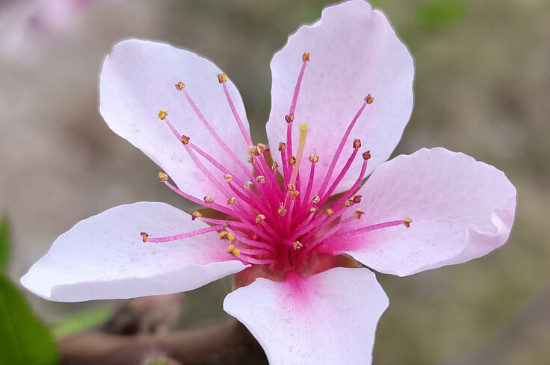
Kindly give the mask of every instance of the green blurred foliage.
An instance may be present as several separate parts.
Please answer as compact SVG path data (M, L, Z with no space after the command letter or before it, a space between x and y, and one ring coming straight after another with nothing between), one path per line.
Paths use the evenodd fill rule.
M107 308L99 308L87 312L81 313L67 317L56 323L51 327L51 331L54 337L57 339L83 331L96 326L108 320L113 312Z
M6 272L8 268L10 253L10 246L9 242L10 238L10 233L9 222L7 218L2 218L0 221L0 272Z
M33 313L22 295L8 279L5 275L0 273L0 363L14 365L52 365L58 363L58 356L56 347L52 336L46 327Z
M455 24L461 20L464 16L468 7L469 1L465 0L433 0L428 2L418 5L415 11L415 18L419 24L433 28L447 27Z

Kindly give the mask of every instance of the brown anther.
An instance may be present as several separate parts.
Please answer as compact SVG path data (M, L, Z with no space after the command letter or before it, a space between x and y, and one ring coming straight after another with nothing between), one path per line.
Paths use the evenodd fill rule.
M294 250L298 250L302 248L303 248L303 244L301 242L297 241L296 240L293 244L293 248Z
M253 150L253 155L256 156L260 156L262 153L258 147L256 145Z
M160 182L164 182L168 180L168 176L167 174L163 172L159 172L157 176L157 180Z
M232 175L229 174L225 174L224 177L225 181L229 183L232 182L233 178Z
M266 219L265 215L261 214L260 214L256 216L256 223L259 224Z
M310 213L316 213L320 210L316 207L311 207L309 210Z
M287 208L286 210L284 206L282 203L278 209L278 214L282 216L286 215L287 211Z
M260 143L258 143L257 146L257 152L258 150L259 154L263 154L266 149L266 146L264 144Z
M312 198L312 202L315 204L319 203L320 201L320 197L316 194L314 194Z
M354 139L353 146L356 150L357 149L361 147L361 140L359 139Z
M266 180L266 178L264 176L260 175L256 177L257 182L261 184L265 184Z
M361 217L364 213L364 211L362 209L358 208L354 214L354 216L356 219L360 219Z
M274 170L278 168L279 166L277 162L273 162L271 166L271 169Z
M179 81L176 85L175 83L175 88L180 91L184 89L185 86L183 82Z
M195 219L203 216L202 215L200 212L196 211L195 210L192 214L192 220L196 220Z
M254 154L254 152L256 148L256 146L251 145L253 146L248 146L248 154L249 156Z
M297 196L299 195L299 191L292 191L290 195L291 200L296 200Z
M289 156L288 159L288 163L293 166L294 165L296 164L296 158L293 156Z
M168 112L167 110L160 110L158 114L158 118L161 120L165 120L166 116L167 118Z
M227 204L230 205L235 205L236 203L236 199L235 197L231 197L230 199L229 197Z
M345 199L344 205L347 207L351 206L352 202L348 199L346 201Z
M311 154L309 157L309 161L313 163L314 163L318 162L319 158L319 156L315 154Z
M374 102L374 98L370 95L372 94L368 94L364 99L367 103L368 104L372 104Z
M226 82L227 81L227 77L225 73L222 73L217 75L219 83L221 84Z
M371 156L370 150L365 152L362 155L362 156L364 160L368 160L372 157Z
M278 148L279 151L285 151L286 149L286 143L282 142L280 142Z
M302 58L303 62L309 62L310 60L310 54L308 53L303 53Z
M253 155L249 155L247 158L248 163L253 164L254 166L255 162L254 157Z
M327 218L332 216L334 212L333 210L329 208L329 210L328 208L325 212L325 214Z
M352 198L352 199L355 204L356 202L356 204L361 202L362 196L363 195L357 195Z
M204 196L204 198L203 198L205 203L208 204L212 204L214 202L214 198L210 196Z
M147 242L148 240L149 235L147 233L143 232L141 232L140 235L142 236L142 240L143 242Z
M181 142L185 145L189 144L190 138L189 136L182 135L181 138Z
M407 217L407 218L403 220L403 224L404 224L406 228L410 228L410 225L412 221L412 219Z
M293 184L287 184L287 190L293 192L291 191L295 191L295 185Z
M288 114L290 115L285 115L285 121L288 123L292 123L294 120L294 114Z
M247 190L251 189L253 185L253 182L249 181L248 181L244 183L244 189Z

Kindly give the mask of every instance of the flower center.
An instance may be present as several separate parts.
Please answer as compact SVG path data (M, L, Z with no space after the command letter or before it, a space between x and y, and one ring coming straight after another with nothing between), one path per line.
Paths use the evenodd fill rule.
M248 146L247 167L219 136L201 112L182 82L175 84L177 90L182 92L194 112L223 151L233 160L238 171L231 171L198 146L192 143L192 137L181 134L169 119L167 110L161 110L158 116L178 139L193 162L204 175L228 201L219 202L214 195L206 195L202 200L182 191L170 183L165 173L159 173L158 180L183 197L204 207L218 212L217 216L208 213L212 210L196 210L190 217L206 222L212 226L188 233L167 237L151 237L145 232L141 233L144 242L160 243L178 240L214 231L219 233L219 238L227 242L227 254L253 266L240 277L243 285L260 275L282 281L287 273L293 271L305 276L320 272L336 266L353 266L354 261L343 256L334 256L329 247L331 242L346 240L354 236L371 231L403 224L408 227L411 222L410 217L357 228L352 222L361 218L365 211L354 206L361 202L361 196L356 193L365 177L368 161L371 157L370 151L358 153L362 146L359 138L353 141L351 151L344 166L338 166L337 162L346 149L346 143L355 125L367 106L373 103L374 99L370 94L366 97L343 135L324 177L316 177L315 168L320 157L313 153L305 160L304 152L308 131L308 124L299 124L299 139L295 155L293 151L292 131L294 127L295 113L301 86L310 57L308 53L304 53L289 112L284 118L287 124L286 141L278 143L281 165L271 159L271 151L262 144L254 145L236 109L226 85L227 76L219 73L218 78L234 118ZM363 159L360 173L351 188L339 195L333 195L357 157ZM300 167L309 162L309 173L307 177L300 176ZM316 187L317 191L313 191L315 181L322 182Z

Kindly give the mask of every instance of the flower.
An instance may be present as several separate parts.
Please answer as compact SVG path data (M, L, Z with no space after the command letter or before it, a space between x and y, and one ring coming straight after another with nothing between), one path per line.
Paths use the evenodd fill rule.
M384 164L399 140L412 111L413 60L383 14L360 0L354 0L324 9L321 21L299 29L273 58L272 108L267 127L270 148L252 143L242 101L233 83L211 62L191 52L148 41L130 40L119 43L104 63L100 84L100 110L110 128L139 148L163 169L157 179L183 197L207 208L187 214L165 204L145 202L116 207L79 223L57 239L48 254L35 264L22 279L23 284L38 295L51 300L72 301L164 294L192 289L234 273L236 289L224 300L224 309L242 322L261 343L271 364L370 363L376 324L389 302L372 272L358 263L384 273L403 275L477 258L502 245L508 239L515 212L515 189L501 171L467 156L440 148L421 150L409 156L399 156Z

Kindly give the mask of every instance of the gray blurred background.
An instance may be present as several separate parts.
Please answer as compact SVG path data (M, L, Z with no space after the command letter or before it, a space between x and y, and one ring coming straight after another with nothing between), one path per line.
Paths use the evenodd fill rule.
M466 264L434 270L405 278L378 275L392 303L379 323L374 364L381 365L548 364L550 356L550 241L548 232L550 135L550 2L545 0L504 0L468 1L452 0L438 8L440 1L388 0L375 2L389 17L401 38L408 44L416 62L415 105L413 116L395 153L411 153L420 148L438 146L467 153L504 171L518 189L518 205L515 226L507 245L488 256ZM134 37L161 40L196 51L212 60L228 74L242 92L255 142L266 142L264 124L268 116L270 100L270 59L299 25L315 21L328 1L314 0L250 1L102 0L90 4L67 29L41 34L35 44L0 54L0 215L10 218L13 235L13 258L9 274L16 281L34 261L45 253L55 238L80 220L116 205L138 201L163 201L187 210L190 206L156 182L157 167L139 151L109 130L98 112L97 78L104 57L119 39ZM221 302L231 282L216 283L190 293L182 321L185 327L201 326L224 319ZM27 294L36 312L49 322L103 303L65 304L47 302ZM10 28L0 28L0 42ZM8 1L0 2L0 14L8 5Z

